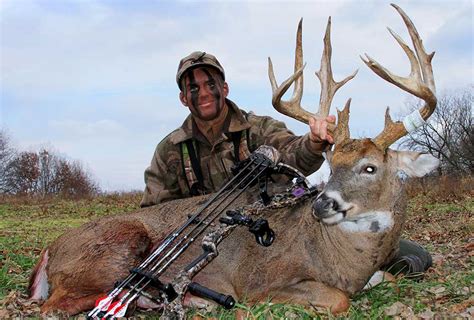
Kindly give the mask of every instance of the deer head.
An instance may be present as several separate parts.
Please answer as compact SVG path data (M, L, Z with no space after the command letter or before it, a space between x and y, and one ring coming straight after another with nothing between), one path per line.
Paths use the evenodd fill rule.
M335 140L334 148L326 154L331 170L331 176L325 188L313 203L313 214L325 224L339 224L353 230L378 232L393 225L396 210L402 212L402 208L394 208L400 205L400 174L407 176L423 176L438 165L438 160L431 156L417 153L390 150L389 146L425 121L433 112L437 103L433 73L431 63L434 53L427 54L415 26L401 8L392 4L402 17L413 43L415 52L393 31L388 29L410 59L411 71L408 77L401 77L393 74L367 55L365 59L361 57L365 64L380 77L406 91L425 101L424 107L405 118L404 122L393 122L387 109L385 117L385 126L382 132L374 138L350 139L348 122L351 99L348 100L343 110L338 112L338 124L328 127ZM275 79L272 62L269 57L269 75L273 93L272 103L276 110L305 123L313 116L326 117L329 113L331 102L336 91L355 76L357 71L340 82L334 81L332 74L330 33L331 19L329 18L324 39L324 49L321 61L321 68L316 74L321 83L321 92L318 112L313 114L303 109L300 104L303 88L302 22L299 23L297 34L294 74L278 87ZM294 82L294 95L289 101L282 101L282 96ZM377 225L360 222L369 220L377 215Z

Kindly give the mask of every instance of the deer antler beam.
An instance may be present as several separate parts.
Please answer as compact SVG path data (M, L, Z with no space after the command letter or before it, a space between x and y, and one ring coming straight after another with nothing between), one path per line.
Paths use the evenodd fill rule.
M437 103L435 86L431 62L435 52L427 54L423 46L422 41L414 25L410 19L402 9L393 3L392 5L401 16L408 30L410 36L412 40L415 51L414 53L409 47L395 32L388 28L389 31L402 48L410 61L411 69L410 73L408 77L401 77L392 73L366 54L366 59L360 57L368 67L383 79L391 83L425 101L425 105L419 110L419 114L409 116L417 119L418 124L422 121L428 119L433 112ZM407 129L412 130L413 126L406 126L401 122L393 122L390 117L388 109L387 108L385 119L385 125L384 129L373 141L383 149L387 148L394 142L408 133Z
M326 29L324 40L324 48L322 57L320 70L315 73L321 83L321 92L318 112L314 114L307 111L301 107L301 101L303 90L303 70L306 65L303 65L302 38L302 18L298 24L295 55L295 63L294 74L287 79L279 87L276 81L271 59L269 57L269 76L272 88L272 104L277 111L304 123L308 123L310 118L316 116L322 118L328 117L333 98L337 90L350 80L357 74L357 70L351 75L339 82L334 81L331 64L331 59L332 49L330 41L331 18L329 18ZM287 101L283 101L282 97L288 89L294 82L294 90L292 98ZM335 124L328 123L328 130L332 136L336 130Z
M273 65L270 57L268 58L269 68L269 78L271 83L273 95L272 96L272 103L275 109L279 112L300 121L304 123L308 123L310 118L315 115L305 110L301 106L301 101L303 90L303 70L305 66L303 63L302 38L302 19L300 19L297 31L295 55L295 59L294 74L287 79L279 86L278 86L274 73ZM283 102L282 97L293 83L295 84L292 99Z

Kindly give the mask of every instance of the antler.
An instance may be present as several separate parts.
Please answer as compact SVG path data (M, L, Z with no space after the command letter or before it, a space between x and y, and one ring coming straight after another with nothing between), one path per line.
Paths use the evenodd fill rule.
M431 116L436 106L437 102L436 93L431 61L435 53L427 54L423 46L422 41L413 23L403 10L395 4L391 4L399 13L403 19L413 43L416 55L409 47L395 32L388 28L389 31L405 52L410 61L411 67L411 71L408 77L401 77L393 74L382 66L377 62L366 54L367 61L361 57L365 64L380 77L406 91L424 100L425 104L422 108L411 115L407 116L403 122L392 122L389 112L389 108L387 108L385 116L385 126L383 130L377 137L373 139L374 143L385 150L393 143L414 129Z
M315 73L321 83L321 90L318 113L314 114L307 111L301 107L301 101L303 90L303 70L305 66L302 62L303 61L302 42L302 18L298 24L295 57L295 72L278 87L274 74L272 61L268 57L269 65L269 76L273 92L272 103L275 109L279 112L302 122L308 123L310 118L315 116L324 118L328 116L332 100L337 90L350 80L357 74L357 70L351 75L339 82L334 82L331 65L331 58L332 50L330 40L330 35L331 19L329 16L324 39L324 49L322 57L320 70ZM347 131L347 136L335 137L336 141L348 138L348 130L336 130L336 126L329 124L329 131L334 135L340 132L345 134ZM283 102L282 97L288 89L294 83L295 83L293 95L291 99ZM343 112L347 112L347 116L342 118L348 120L349 107L343 109ZM347 126L347 123L343 124L339 119L337 126ZM346 106L351 102L349 100Z

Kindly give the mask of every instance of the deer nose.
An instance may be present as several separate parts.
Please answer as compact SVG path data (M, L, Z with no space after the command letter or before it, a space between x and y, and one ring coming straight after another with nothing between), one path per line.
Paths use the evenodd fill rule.
M323 193L314 201L312 206L313 212L316 216L321 217L325 217L329 215L333 214L338 211L339 206L336 200L328 197Z

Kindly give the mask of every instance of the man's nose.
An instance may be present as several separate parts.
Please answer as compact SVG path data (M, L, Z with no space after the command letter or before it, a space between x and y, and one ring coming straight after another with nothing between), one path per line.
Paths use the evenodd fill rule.
M199 92L199 96L200 98L205 97L206 97L212 94L212 93L209 88L205 85L202 85L204 86L201 86Z

